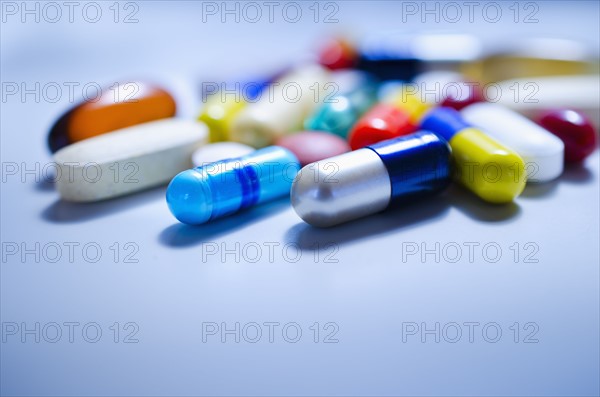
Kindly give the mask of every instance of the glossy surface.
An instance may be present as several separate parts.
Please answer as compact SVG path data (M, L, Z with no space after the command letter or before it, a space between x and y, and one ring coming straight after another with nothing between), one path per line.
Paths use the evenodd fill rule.
M246 156L221 161L184 171L175 176L167 188L166 200L171 213L181 222L194 225L204 223L234 213L262 202L268 201L288 194L293 180L300 168L298 161L293 154L286 149L275 146L258 150Z
M568 109L561 109L547 112L538 117L537 122L544 128L560 138L563 142L565 146L565 161L570 162L581 162L595 150L597 146L597 133L589 119L579 112Z
M456 110L461 110L467 106L476 103L481 102L485 102L485 98L479 85L461 85L459 90L449 90L448 94L443 100L440 106L452 108Z
M192 162L194 167L198 167L221 160L240 157L252 153L255 149L249 146L235 142L219 142L205 145L197 149L192 156Z
M526 182L526 172L524 160L515 152L499 143L478 129L469 128L455 135L449 142L452 150L456 173L455 178L463 185L487 202L498 204L511 202L523 192Z
M500 105L489 103L477 103L464 108L461 112L463 118L472 124L479 127L487 134L517 152L526 163L528 182L546 182L557 178L563 172L564 156L564 144L560 139L532 121L517 113Z
M249 145L258 148L264 147L273 143L280 137L302 129L302 124L305 118L312 113L323 99L324 93L324 87L327 82L329 75L326 70L317 65L309 65L295 69L269 88L269 95L262 95L258 101L245 107L234 119L230 133L231 140Z
M376 152L382 160L388 171L392 185L391 195L393 204L406 202L438 192L446 188L450 181L450 147L444 139L428 131L420 131L410 135L370 145L368 148Z
M191 166L191 156L194 151L208 140L207 126L199 122L172 118L142 124L108 133L69 145L54 154L54 160L58 165L60 171L56 179L56 187L63 200L79 202L91 202L121 196L166 183L179 172Z
M399 204L436 193L444 189L450 181L450 150L447 143L436 135L429 132L420 132L407 136L397 138L305 166L294 180L291 193L292 206L296 212L305 222L318 227L329 227L382 211L392 204Z
M422 122L421 128L429 130L447 139L452 149L452 156L455 172L453 177L465 187L487 202L499 204L510 202L521 194L525 186L526 178L524 161L517 153L495 140L465 121L457 111L449 108L439 108L431 111Z
M340 38L334 38L326 41L326 43L322 46L318 56L319 58L319 63L323 66L331 70L335 70L349 68L353 67L357 61L357 52L353 45L347 40Z
M203 107L198 119L206 124L209 129L210 142L217 142L229 140L229 132L231 129L233 120L241 110L245 107L247 103L241 94L237 96L230 93L226 95L220 91L207 98L206 102Z
M376 105L361 117L349 133L348 140L351 147L354 150L385 140L409 134L416 130L415 124L411 123L409 114L395 106L390 104L381 103Z
M345 140L338 136L327 132L315 131L305 131L280 138L276 141L276 145L283 147L291 151L298 159L302 166L311 163L342 154L351 150L350 146Z
M176 105L172 96L166 91L160 87L140 82L132 82L113 87L105 87L97 100L85 102L68 111L52 127L48 137L48 145L51 151L54 152L72 143L108 132L142 123L175 116Z
M377 100L377 85L374 79L364 76L353 83L354 87L348 87L342 92L334 96L325 98L324 102L316 110L304 123L305 130L313 130L328 131L341 137L346 138L350 129L365 112L374 105Z
M398 108L407 114L411 123L417 126L420 122L426 113L431 108L432 104L425 102L425 95L418 91L412 90L406 87L399 90L396 95L392 95L391 103Z

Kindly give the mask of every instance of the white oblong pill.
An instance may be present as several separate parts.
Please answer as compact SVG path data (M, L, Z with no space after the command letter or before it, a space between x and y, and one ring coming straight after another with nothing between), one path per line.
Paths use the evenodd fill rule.
M230 133L231 140L259 148L270 145L277 139L289 133L302 130L302 122L315 110L319 103L323 101L325 95L330 92L333 87L325 87L329 74L325 69L317 65L310 65L299 67L265 89L259 100L246 106L234 119Z
M178 173L192 167L191 154L208 140L208 130L205 124L196 121L171 118L145 123L111 132L72 144L56 152L54 158L60 173L56 180L56 186L63 200L77 202L90 202L117 197L166 183Z
M256 150L252 147L247 145L235 142L219 142L206 145L201 147L194 152L192 156L192 160L194 167L198 167L221 160L244 156Z
M503 106L491 103L476 103L466 107L460 111L466 121L482 129L483 131L515 151L522 157L526 164L527 177L529 182L545 182L556 178L562 174L564 158L564 144L559 138L527 118Z
M498 83L498 92L503 93L499 97L497 103L503 105L531 118L539 116L539 113L550 109L565 108L576 110L581 112L587 116L598 129L600 125L600 75L582 75L580 76L569 76L535 77L503 81Z

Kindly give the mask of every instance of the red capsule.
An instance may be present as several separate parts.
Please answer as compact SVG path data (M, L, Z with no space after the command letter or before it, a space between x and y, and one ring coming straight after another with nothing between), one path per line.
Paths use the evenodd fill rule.
M359 119L350 132L348 138L352 151L384 140L385 140L409 134L416 131L416 126L410 122L410 115L406 112L390 104L381 103L375 106Z
M580 162L592 153L595 149L597 145L597 141L596 132L590 120L580 112L568 109L562 109L545 112L537 121L540 125L561 139L565 146L565 162Z
M329 39L322 48L319 54L319 63L323 66L331 70L334 70L347 68L351 68L356 64L357 58L357 53L353 46L347 41L339 38L337 39Z
M481 102L485 102L486 100L481 90L478 85L465 84L461 84L461 93L453 90L448 90L449 94L443 101L440 106L445 107L449 107L459 111L468 106L475 103Z

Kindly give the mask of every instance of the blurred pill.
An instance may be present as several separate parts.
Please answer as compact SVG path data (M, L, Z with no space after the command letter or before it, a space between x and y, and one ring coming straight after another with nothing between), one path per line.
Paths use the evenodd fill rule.
M405 85L396 95L391 97L391 101L390 103L407 114L411 123L417 126L427 112L432 106L432 104L425 101L423 93L411 85Z
M410 114L391 104L380 103L376 105L360 118L349 133L348 140L351 148L354 150L385 140L409 134L416 131L416 127L410 120Z
M459 86L458 90L448 90L445 97L440 106L452 108L456 110L460 110L472 104L480 102L485 102L485 99L481 90L481 89L477 83L465 83Z
M589 119L582 114L576 111L568 109L561 109L547 112L538 117L537 122L544 128L560 138L563 142L565 146L565 162L581 162L595 150L597 145L597 134Z
M352 68L356 64L357 58L357 53L355 48L348 40L341 38L331 38L324 43L321 48L318 55L319 63L323 66L331 70L335 70L348 68Z
M210 142L217 142L229 140L229 133L233 121L239 112L248 104L240 92L224 93L220 91L209 96L197 120L204 122L209 127L209 138Z
M255 149L247 145L235 142L219 142L217 143L212 143L201 147L194 152L192 156L192 162L195 168L210 163L231 158L240 157L253 152Z
M402 89L406 83L398 80L388 80L382 82L379 85L377 93L377 97L378 101L388 103L392 102L397 95Z
M235 118L229 135L230 140L242 143L258 148L264 147L271 144L280 137L293 132L301 130L304 119L315 110L324 97L324 88L330 74L319 65L309 65L297 68L267 88L269 94L263 94L256 102L248 104Z
M91 202L125 195L151 187L165 184L178 173L192 166L191 159L192 153L209 139L207 128L203 123L173 118L145 123L104 134L72 144L54 153L54 160L58 165L58 174L56 180L57 189L64 200L78 202Z
M456 110L459 110L473 103L485 101L482 93L480 84L476 82L470 82L460 73L449 71L431 71L416 76L413 82L407 85L414 85L416 88L421 101L431 105L437 105L445 107L450 107Z
M157 86L139 82L132 82L102 89L99 97L88 100L65 113L51 128L48 138L48 145L51 151L54 152L72 143L108 132L146 122L173 117L176 111L176 104L172 96L165 90Z
M481 129L495 139L517 152L525 162L528 181L533 182L546 182L557 178L563 172L564 156L564 144L560 139L540 126L521 115L501 105L490 103L477 103L464 108L461 113L465 120Z
M336 93L325 98L323 103L305 120L304 127L308 130L317 130L330 132L344 138L346 137L350 129L356 122L360 116L373 106L377 99L377 84L375 79L364 72L353 71L351 72L345 72L341 78L332 77L336 80L336 85L332 88L339 88Z
M477 37L463 34L435 33L422 33L416 34L396 31L379 33L369 37L359 46L359 60L356 68L372 73L382 80L398 80L409 81L419 74L431 70L457 70L463 63L472 61L481 56L481 43Z
M302 166L313 162L318 161L350 151L351 149L347 142L342 138L327 132L313 131L307 131L279 138L276 142L276 145L283 147L291 151L298 159Z
M503 43L489 51L487 55L477 61L463 64L461 71L473 80L485 84L511 79L516 79L534 76L575 75L598 73L598 61L597 56L592 50L582 43L564 39L542 38L524 38L520 40Z
M584 75L580 76L557 76L526 78L499 82L496 88L488 87L486 96L493 97L495 102L522 114L529 118L536 118L541 112L551 109L567 108L581 112L591 121L596 128L600 128L600 75Z

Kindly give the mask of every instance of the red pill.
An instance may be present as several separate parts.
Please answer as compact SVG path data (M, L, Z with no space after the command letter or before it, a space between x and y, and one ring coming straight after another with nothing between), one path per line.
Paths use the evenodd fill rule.
M550 110L539 117L538 122L541 126L560 138L563 142L565 146L565 161L573 163L581 161L592 153L595 149L597 145L597 141L596 132L590 120L580 112L568 109Z
M460 84L460 92L458 91L448 89L449 92L447 97L443 101L440 106L445 107L449 107L459 111L468 106L475 103L481 102L485 102L486 100L481 90L478 85L466 84Z
M351 150L347 142L342 138L329 132L317 131L307 131L285 136L278 139L275 144L291 151L298 159L302 166L331 157L345 153Z
M319 63L323 66L331 70L335 70L347 68L351 68L356 64L357 58L357 53L353 46L347 41L339 38L337 39L330 39L323 45L319 54Z
M399 136L407 135L416 131L416 126L411 122L409 113L398 108L390 104L380 103L372 108L364 115L359 119L350 132L348 138L352 151L384 140L395 138Z

